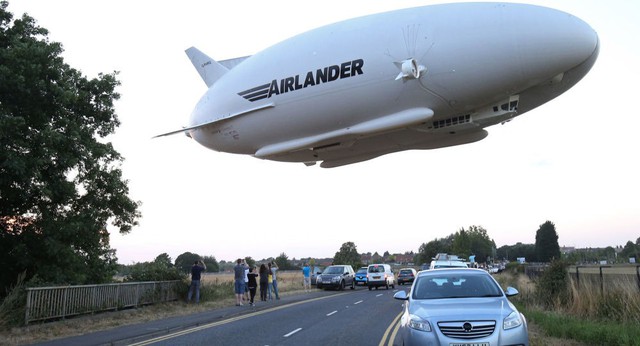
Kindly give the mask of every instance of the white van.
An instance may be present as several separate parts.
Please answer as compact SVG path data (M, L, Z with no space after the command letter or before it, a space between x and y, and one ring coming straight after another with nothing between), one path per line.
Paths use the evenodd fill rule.
M433 259L430 265L430 269L449 268L468 268L467 264L462 259L455 255L448 255L443 253L439 253Z
M379 286L385 286L388 290L390 285L393 289L395 286L395 278L393 273L391 270L390 265L386 264L372 264L368 266L367 273L367 286L370 291L374 286L377 290Z

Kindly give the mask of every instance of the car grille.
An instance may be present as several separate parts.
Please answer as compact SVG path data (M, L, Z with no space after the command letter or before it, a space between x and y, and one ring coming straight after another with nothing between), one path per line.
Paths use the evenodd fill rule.
M496 321L455 321L453 322L439 322L438 326L441 332L447 337L461 339L475 339L489 336L495 331Z

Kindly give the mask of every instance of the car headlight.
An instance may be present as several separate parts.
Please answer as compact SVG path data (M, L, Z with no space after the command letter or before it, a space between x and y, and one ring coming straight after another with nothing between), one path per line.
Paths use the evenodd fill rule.
M415 315L410 315L409 322L409 326L410 328L422 331L431 332L432 330L430 324L426 321Z
M520 315L517 311L513 311L504 319L503 324L503 329L506 330L518 327L523 324L523 323L522 319Z
M332 280L334 282L338 282L342 279L341 278L336 276L337 277L333 277Z

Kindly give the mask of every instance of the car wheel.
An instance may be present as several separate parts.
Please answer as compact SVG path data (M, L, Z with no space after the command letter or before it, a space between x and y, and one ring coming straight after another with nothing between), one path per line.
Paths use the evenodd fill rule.
M351 288L351 290L354 290L355 288L355 281L352 281Z
M371 291L372 290L372 286L368 286L368 290Z
M389 285L387 281L386 286L385 284L387 291L389 289Z
M344 280L342 281L341 281L340 285L339 290L342 290L340 291L344 290L345 286L345 284Z

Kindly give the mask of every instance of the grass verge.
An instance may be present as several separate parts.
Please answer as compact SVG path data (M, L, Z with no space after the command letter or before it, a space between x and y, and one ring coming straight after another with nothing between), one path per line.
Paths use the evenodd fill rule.
M527 320L534 324L548 336L564 339L570 339L590 345L638 345L640 338L640 329L636 324L605 321L586 320L568 315L561 315L557 313L529 309L519 304L517 304L520 311L526 316Z

